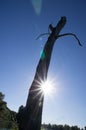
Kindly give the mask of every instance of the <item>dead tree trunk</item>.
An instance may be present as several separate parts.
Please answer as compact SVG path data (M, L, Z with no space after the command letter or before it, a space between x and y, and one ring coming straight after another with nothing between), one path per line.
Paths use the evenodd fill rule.
M47 79L47 75L50 62L52 52L54 44L61 30L64 26L66 23L66 17L62 17L61 19L56 26L56 27L51 26L53 25L49 25L49 27L51 31L51 33L44 47L43 52L40 58L38 65L36 69L36 73L34 79L30 88L27 100L26 105L23 109L23 107L20 107L20 110L17 116L17 118L19 126L19 130L40 130L41 126L42 112L44 96L43 93L40 88L41 81L45 81Z

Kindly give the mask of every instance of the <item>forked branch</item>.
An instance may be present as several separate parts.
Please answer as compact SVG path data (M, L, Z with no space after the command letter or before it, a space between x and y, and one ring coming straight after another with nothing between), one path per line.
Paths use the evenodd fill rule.
M72 33L66 33L64 34L58 35L57 38L65 36L70 36L68 35L73 36L74 36L76 40L77 40L79 45L82 46L82 43L81 45L80 41L76 35Z
M60 37L67 36L71 36L75 37L75 38L78 42L78 43L81 47L82 45L78 37L73 33L67 33L63 34L56 36L56 40L57 39ZM36 40L43 36L48 35L50 35L50 33L42 33L44 34L40 34L36 39Z

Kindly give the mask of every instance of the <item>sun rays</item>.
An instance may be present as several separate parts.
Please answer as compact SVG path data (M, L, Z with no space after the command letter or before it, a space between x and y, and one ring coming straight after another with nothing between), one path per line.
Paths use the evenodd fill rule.
M39 80L35 80L35 88L32 90L31 91L35 93L34 96L34 98L39 97L40 99L40 100L44 97L48 98L54 96L54 95L56 91L56 85L55 87L56 82L54 78L47 78L47 80L43 81L40 77Z

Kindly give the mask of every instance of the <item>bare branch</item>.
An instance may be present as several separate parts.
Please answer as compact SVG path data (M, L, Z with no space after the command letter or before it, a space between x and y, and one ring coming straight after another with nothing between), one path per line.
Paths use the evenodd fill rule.
M81 45L80 41L76 35L72 33L66 33L64 34L59 35L55 38L57 38L65 36L74 36L76 40L77 40L79 45L82 46L82 43ZM36 39L37 40L41 37L45 35L50 35L50 33L42 33L44 34L40 34Z
M58 35L57 38L65 36L70 36L68 35L73 36L74 36L76 40L77 40L79 45L82 46L82 43L81 45L80 41L76 35L72 33L66 33L64 34Z
M44 34L40 34L36 39L37 40L41 37L45 35L50 35L50 33L42 33Z

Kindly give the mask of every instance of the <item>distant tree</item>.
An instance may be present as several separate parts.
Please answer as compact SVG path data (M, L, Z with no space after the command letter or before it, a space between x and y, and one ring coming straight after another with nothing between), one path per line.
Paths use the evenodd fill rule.
M53 125L49 124L45 124L45 122L42 126L42 129L40 130L46 130L44 129L49 130L86 130L86 125L85 127L81 129L77 126L71 126L64 124L66 125L61 125L51 124Z
M49 123L47 127L49 128L47 129L51 129L51 124Z
M58 130L58 127L55 123L53 126L52 124L52 129L54 130Z
M64 125L64 130L70 130L70 126L68 125Z
M71 130L79 130L81 129L77 126L73 126L72 125Z
M63 125L58 125L58 130L64 130L64 129Z

